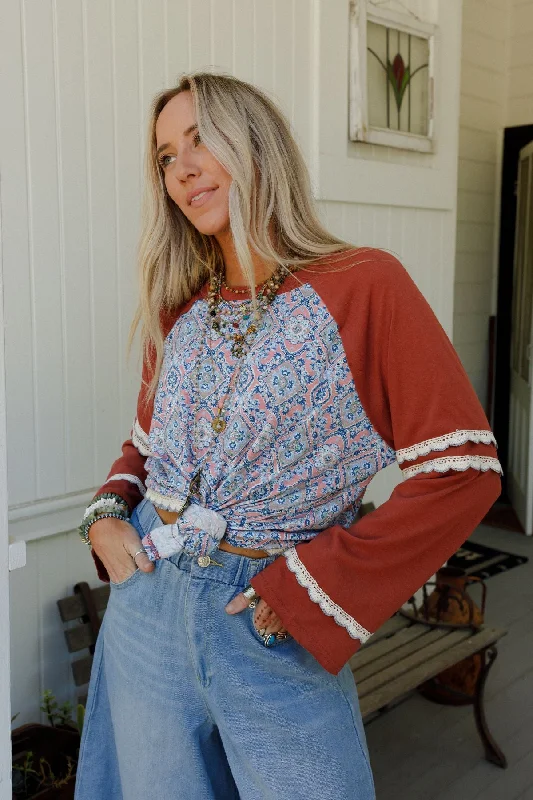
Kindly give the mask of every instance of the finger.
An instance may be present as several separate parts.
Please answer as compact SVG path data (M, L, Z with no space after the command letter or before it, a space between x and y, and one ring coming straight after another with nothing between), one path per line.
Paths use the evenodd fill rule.
M261 600L256 609L254 615L254 621L257 627L264 627L270 623L271 617L275 615L275 613L268 605L264 600Z
M152 572L155 568L155 564L151 561L146 553L137 553L134 557L134 561L141 571L146 572Z
M281 631L283 627L283 624L279 617L275 616L269 618L268 623L257 628L259 632L268 633L277 633Z
M142 546L141 541L135 531L135 536L124 540L124 548L133 561L135 567L137 567L144 572L150 572L155 569L155 565L148 557ZM144 552L137 552L142 550Z
M234 614L242 612L249 604L249 600L245 597L243 593L241 592L232 599L225 607L225 611L230 614Z

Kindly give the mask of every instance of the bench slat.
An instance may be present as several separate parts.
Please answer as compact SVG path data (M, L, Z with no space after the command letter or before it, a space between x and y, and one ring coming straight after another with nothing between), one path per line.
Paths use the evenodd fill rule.
M67 622L84 616L87 612L82 597L78 594L58 600L57 603L62 621ZM109 585L105 585L92 590L95 607L98 612L102 612L106 609L109 597L110 589Z
M362 649L366 650L372 647L384 638L393 635L398 631L410 625L411 621L404 617L397 614L392 617L383 624L371 637L358 652L361 652Z
M377 658L361 667L356 662L353 671L357 680L361 682L393 666L400 670L404 660L411 658L420 652L424 658L428 647L433 647L432 652L446 649L456 642L471 636L473 632L469 629L457 632L439 628L430 629L423 625L420 635L416 636L417 628L409 635L403 631L398 634L389 641L389 647L379 654ZM450 642L450 637L452 633L457 635ZM401 641L396 641L399 636Z
M95 636L90 623L85 623L64 631L69 652L77 652L85 648L88 648L96 643L96 636Z
M350 660L350 664L352 671L359 670L364 666L373 662L389 651L393 648L399 648L404 644L421 636L428 632L431 628L422 624L407 624L406 626L397 629L395 634L375 643L372 647L367 644L356 653Z
M89 682L93 656L90 655L72 662L72 668L74 680L76 686L83 686Z
M455 637L455 645L450 641L454 633L464 633L461 631L452 633L448 638L451 647L443 651L439 649L441 642L437 641L426 650L403 660L401 664L382 671L376 676L368 679L358 686L362 716L365 717L415 688L425 681L451 666L496 642L507 633L504 629L486 628L460 641ZM395 668L401 666L401 671Z

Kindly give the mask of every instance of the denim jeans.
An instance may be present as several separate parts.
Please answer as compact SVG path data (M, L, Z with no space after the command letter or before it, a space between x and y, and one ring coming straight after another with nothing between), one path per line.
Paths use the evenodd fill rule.
M253 608L232 616L223 611L226 604L247 585L251 578L276 558L252 559L218 550L213 557L222 565L199 566L197 558L184 553L158 560L152 573L135 572L122 583L112 584L109 602L95 649L76 783L76 800L350 800L374 800L375 792L355 684L348 664L335 677L324 670L313 656L291 637L266 648L253 624ZM141 537L161 522L152 504L145 499L135 511L131 520Z

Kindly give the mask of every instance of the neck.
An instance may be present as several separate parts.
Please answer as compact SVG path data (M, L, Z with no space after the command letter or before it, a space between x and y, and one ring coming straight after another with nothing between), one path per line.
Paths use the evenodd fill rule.
M225 267L224 274L224 280L228 287L240 286L244 286L247 282L240 265L235 251L231 229L216 236L222 252ZM251 254L254 270L254 283L257 285L265 281L272 274L274 270L273 266L265 261L257 253L253 252Z

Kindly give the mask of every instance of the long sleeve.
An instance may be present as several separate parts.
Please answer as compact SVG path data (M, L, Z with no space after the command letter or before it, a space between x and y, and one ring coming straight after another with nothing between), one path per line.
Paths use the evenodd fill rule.
M98 490L97 495L107 491L117 494L125 500L131 512L142 499L146 491L145 486L147 474L145 468L146 459L149 454L148 436L153 407L153 401L147 400L147 388L151 375L149 362L146 358L143 363L142 382L137 403L137 412L129 438L122 444L122 454L112 465L105 482ZM108 582L109 578L107 571L93 549L92 554L100 580Z
M368 418L384 441L393 448L404 478L386 503L347 529L335 524L308 542L292 547L253 579L252 584L260 596L276 611L286 628L329 671L336 674L364 641L384 623L465 541L500 493L500 469L489 424L452 345L421 293L396 259L380 251L361 251L344 272L318 275L313 285L337 322L356 389Z

